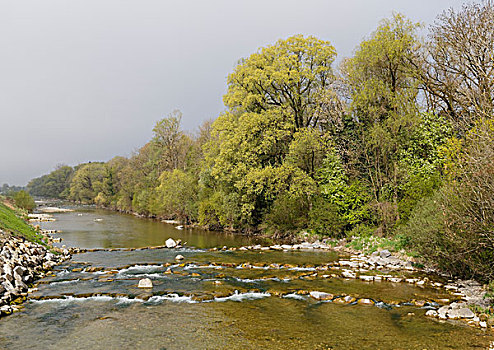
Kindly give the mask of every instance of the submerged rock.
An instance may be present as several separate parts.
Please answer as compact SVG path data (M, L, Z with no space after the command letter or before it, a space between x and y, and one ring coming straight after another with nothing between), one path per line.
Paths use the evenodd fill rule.
M358 300L358 304L363 305L373 305L376 303L372 300L367 298L363 298Z
M329 300L333 299L334 296L332 294L323 292L316 291L312 291L309 293L311 297L317 300Z

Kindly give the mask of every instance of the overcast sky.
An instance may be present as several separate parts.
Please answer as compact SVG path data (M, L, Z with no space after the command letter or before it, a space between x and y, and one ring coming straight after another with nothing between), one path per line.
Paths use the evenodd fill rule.
M72 165L88 161L106 161L117 155L127 156L151 139L154 123L176 109L183 111L183 128L193 131L204 119L215 118L223 109L222 96L226 90L226 78L240 58L246 57L261 47L295 34L311 35L333 42L340 58L349 56L360 41L376 28L379 21L397 11L425 24L432 23L436 15L450 7L459 8L463 1L429 0L306 0L302 1L278 0L199 0L195 1L137 0L11 0L0 0L0 183L24 185L32 178L47 173L60 163Z

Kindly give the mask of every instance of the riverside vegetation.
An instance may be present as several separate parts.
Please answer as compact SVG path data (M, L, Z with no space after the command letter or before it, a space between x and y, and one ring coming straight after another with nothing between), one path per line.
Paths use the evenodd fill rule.
M94 204L151 217L178 220L185 224L197 224L213 229L235 230L255 234L261 232L276 238L297 240L302 234L325 238L349 238L359 243L375 236L393 243L395 248L415 252L444 271L463 278L474 278L486 284L494 278L494 6L490 0L477 4L466 5L459 11L449 10L438 16L425 38L419 36L420 26L399 13L381 22L375 31L355 49L354 55L335 67L336 51L329 41L296 35L266 47L241 60L228 78L228 90L224 98L225 110L216 120L205 122L193 136L180 128L182 114L177 110L155 124L153 138L129 158L116 157L107 162L92 162L74 166L60 166L49 174L32 180L26 187L30 194Z

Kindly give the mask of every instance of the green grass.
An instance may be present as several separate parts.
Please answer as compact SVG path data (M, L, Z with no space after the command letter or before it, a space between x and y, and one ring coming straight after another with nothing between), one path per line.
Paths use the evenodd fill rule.
M407 255L415 257L418 257L417 253L408 249L406 239L402 236L398 235L394 237L378 237L371 235L363 235L357 236L350 237L351 241L347 245L347 247L350 247L358 251L361 251L367 254L372 253L380 249L387 249L394 252L403 252Z
M21 210L15 211L6 206L2 203L0 203L0 229L4 231L10 232L16 236L22 236L30 241L38 243L46 246L45 242L42 241L42 236L38 234L34 228L27 223L23 217L25 214Z

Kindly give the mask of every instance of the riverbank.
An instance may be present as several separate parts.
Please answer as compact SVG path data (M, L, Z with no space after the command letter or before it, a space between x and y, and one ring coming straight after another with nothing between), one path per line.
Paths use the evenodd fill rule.
M21 211L6 202L0 204L0 279L0 317L21 309L20 305L26 298L30 289L30 285L38 279L44 277L46 272L50 270L56 265L70 258L70 253L66 250L56 249L50 246L49 237L38 232L21 217Z
M21 308L20 304L25 300L30 290L29 286L37 280L45 276L46 272L50 270L56 265L66 260L71 256L68 253L64 254L55 254L45 247L39 244L31 242L23 237L18 237L6 232L0 231L0 243L1 247L0 256L0 316L8 315Z

